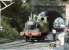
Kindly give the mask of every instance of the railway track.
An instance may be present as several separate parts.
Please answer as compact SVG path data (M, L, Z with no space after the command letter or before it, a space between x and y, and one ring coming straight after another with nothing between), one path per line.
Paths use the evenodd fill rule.
M0 49L12 48L17 47L28 45L33 43L29 42L27 42L23 40L19 41L17 41L9 43L3 44L0 45Z
M31 42L26 42L23 40L19 41L17 41L10 43L8 43L0 45L0 49L5 50L52 50L50 49L55 50L63 50L63 48L59 47L61 48L55 48L57 47L51 48L47 47L49 46L49 44L53 43L51 42L52 43L44 42L46 43L42 42L37 42L32 44ZM55 43L55 42L54 41L54 43Z

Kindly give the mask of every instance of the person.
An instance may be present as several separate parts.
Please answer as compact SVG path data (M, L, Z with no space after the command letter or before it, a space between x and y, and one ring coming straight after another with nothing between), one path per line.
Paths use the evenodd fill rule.
M45 21L45 17L42 17L40 23L39 21L40 25L40 31L45 33L46 32L48 31L48 23L49 22Z
M53 36L53 40L56 41L56 30L54 29L52 29Z
M40 25L39 29L42 34L42 40L46 40L44 39L48 37L46 37L48 34L48 30L49 30L48 26L48 22L44 19L46 19L46 17L42 17L39 23Z
M60 45L63 46L64 46L64 40L65 32L62 32L62 33L58 35L58 40L60 41Z

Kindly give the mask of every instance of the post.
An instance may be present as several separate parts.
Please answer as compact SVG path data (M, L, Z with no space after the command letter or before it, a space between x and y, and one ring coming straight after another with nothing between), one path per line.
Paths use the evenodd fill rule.
M1 25L1 2L0 4L0 27Z
M1 24L1 19L2 21L1 14L1 2L0 5L0 33L3 29L3 28Z
M1 25L1 2L0 4L0 27Z
M66 24L68 27L69 23L69 4L66 4Z

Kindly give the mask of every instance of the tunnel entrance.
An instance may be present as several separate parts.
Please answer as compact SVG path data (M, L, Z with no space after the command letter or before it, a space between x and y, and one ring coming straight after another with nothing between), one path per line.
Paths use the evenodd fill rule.
M49 11L47 11L46 16L49 16L47 18L49 25L49 30L52 31L53 25L54 20L58 17L62 17L62 15L58 12L54 10L53 11L51 10Z

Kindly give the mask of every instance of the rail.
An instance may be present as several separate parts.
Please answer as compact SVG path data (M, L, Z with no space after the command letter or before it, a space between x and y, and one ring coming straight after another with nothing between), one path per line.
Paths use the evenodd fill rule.
M0 49L3 49L16 47L28 45L33 43L29 42L27 42L23 40L19 40L21 41L16 41L8 43L2 44L0 44Z

